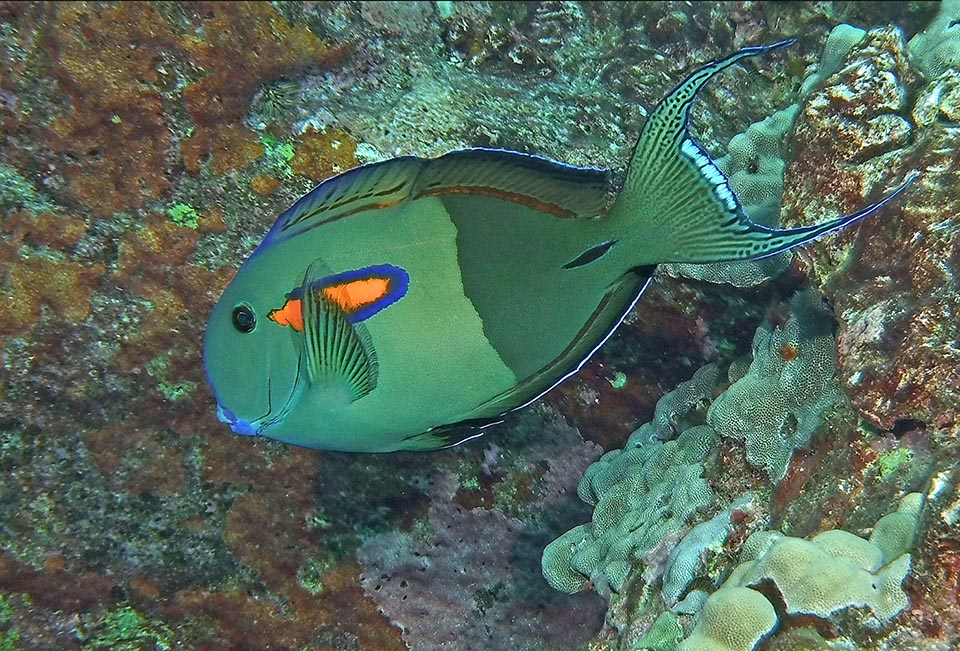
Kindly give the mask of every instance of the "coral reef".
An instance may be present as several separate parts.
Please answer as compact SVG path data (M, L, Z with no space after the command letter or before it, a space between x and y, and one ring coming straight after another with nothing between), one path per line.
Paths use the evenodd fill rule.
M805 446L822 422L823 413L840 400L840 394L836 382L835 342L833 338L830 314L820 307L818 294L809 291L797 294L790 303L790 317L781 328L766 323L758 329L754 339L752 364L742 377L731 377L732 384L711 406L707 414L707 421L719 435L745 440L747 460L756 467L764 469L775 482L781 480L786 473L794 450Z
M807 451L791 462L797 448L808 445L827 420L835 420L840 396L836 386L832 324L813 290L798 292L786 305L788 314L782 326L763 323L755 336L754 359L749 368L735 363L728 373L733 383L717 396L719 369L710 364L658 402L652 421L632 434L625 449L609 452L586 471L577 494L595 508L592 522L572 529L546 547L542 560L543 574L552 587L562 592L612 588L611 617L620 623L624 648L750 650L784 618L859 641L881 627L890 639L910 639L886 625L909 604L902 585L908 573L924 495L913 493L903 499L899 510L877 521L868 539L826 525L827 504L816 509L811 541L761 530L777 512L786 490L797 500L797 484L811 491L811 474L803 465L849 458L849 450L820 452L819 460ZM840 480L866 498L870 467L879 476L888 471L888 485L900 470L884 468L882 457L876 455L855 475ZM863 629L837 615L846 608L867 608L878 623ZM766 471L766 478L733 483L728 475L743 473L744 461ZM686 641L677 646L677 627L695 617L698 622ZM783 528L805 526L794 511L789 518L777 517ZM900 448L897 456L918 454L930 458L919 448ZM927 465L909 485L921 485L931 468ZM744 563L733 570L729 559L737 552ZM803 620L804 616L822 619L822 627ZM744 439L744 448L725 443ZM769 596L768 583L780 596ZM676 483L660 479L682 476ZM781 484L771 492L770 481ZM707 445L690 444L694 438Z
M553 588L570 593L582 590L591 584L601 591L608 586L615 591L622 590L630 571L649 553L688 524L695 513L713 507L715 495L702 476L702 463L715 441L716 435L710 427L702 425L687 427L680 425L685 419L695 418L695 409L709 398L717 378L716 370L708 365L690 380L664 396L657 405L657 418L632 434L623 450L610 451L587 469L577 490L582 501L595 506L592 522L574 528L547 546L543 553L542 564L544 576ZM681 432L675 439L662 443L655 437L675 425Z
M690 635L677 647L677 651L751 651L759 640L770 633L782 617L804 615L825 619L844 609L867 607L877 620L885 623L907 607L907 596L900 587L910 568L910 554L923 501L923 495L912 493L903 498L897 511L880 519L868 541L842 530L827 530L808 541L768 531L755 532L744 544L741 563L719 589L708 597ZM756 588L768 581L779 596L780 611Z
M959 359L953 343L958 335L956 324L957 288L952 261L957 260L958 241L951 219L957 200L956 186L958 137L947 116L956 114L958 73L950 70L911 93L907 90L914 79L902 34L896 29L871 30L823 90L813 93L798 120L797 137L808 144L791 164L785 202L800 217L790 223L853 209L865 195L882 191L912 168L924 171L913 190L887 218L865 223L863 227L811 247L812 268L833 299L838 321L838 361L840 381L858 412L879 428L891 430L915 423L931 424L956 409ZM837 160L848 162L836 171L824 171ZM912 125L902 115L913 114Z
M925 29L909 41L909 48L912 55L916 58L919 69L926 77L933 79L950 69L960 69L960 10L960 3L956 0L944 0L936 16Z
M557 651L672 650L736 588L771 604L779 628L762 644L770 650L843 647L875 651L950 650L960 635L960 497L957 355L957 176L960 87L955 54L955 3L594 3L566 2L494 3L0 3L0 441L0 649L138 649L399 651L463 646ZM733 68L706 88L692 115L695 132L761 213L783 189L782 221L790 226L857 209L916 168L923 173L902 199L859 227L803 250L782 276L740 290L662 276L595 359L541 402L469 446L427 455L358 456L310 452L231 435L217 420L199 359L204 322L216 296L282 210L321 179L357 163L470 146L507 147L621 173L652 104L694 67L738 47L804 36L783 54ZM743 381L758 322L773 343L759 351L781 370L813 368L812 343L783 347L794 309L784 299L811 284L835 307L840 385L849 398L816 417L824 421L803 447L785 437L773 478L745 459L745 440L708 433L707 411L731 377ZM823 564L823 546L840 542L875 564L897 554L913 514L881 517L903 494L927 493L907 578L891 570L886 615L908 598L908 608L881 625L867 604L821 616L788 613L775 579L720 588L757 530L777 530ZM572 492L602 448L573 430L609 452L580 485L597 513L571 548L546 545L591 512ZM725 636L727 647L752 646L771 621L763 616ZM590 590L571 596L553 590L541 577L542 561L562 591L616 588L608 603ZM743 286L775 271L727 276ZM713 361L678 392L663 394Z
M610 451L586 471L577 491L582 501L595 506L591 523L575 527L548 546L543 555L543 573L552 587L565 592L578 592L590 582L600 590L608 584L614 591L621 592L631 569L650 563L646 557L662 544L672 545L695 516L714 507L716 495L703 476L705 458L721 436L745 441L746 459L776 481L783 479L794 450L804 446L821 424L824 410L840 400L834 377L833 341L827 314L815 303L817 296L811 291L798 293L789 303L790 317L782 328L766 323L759 328L754 339L754 358L749 369L713 401L720 373L715 365L704 366L689 380L663 396L657 404L652 421L632 433L623 450ZM721 546L727 536L729 513L694 529L674 551L683 556L685 545L701 550L703 536ZM676 554L666 562L673 572L689 574L682 585L675 574L665 578L664 596L670 603L679 600L681 590L692 581L691 567L682 568ZM729 508L742 511L749 498L745 497Z

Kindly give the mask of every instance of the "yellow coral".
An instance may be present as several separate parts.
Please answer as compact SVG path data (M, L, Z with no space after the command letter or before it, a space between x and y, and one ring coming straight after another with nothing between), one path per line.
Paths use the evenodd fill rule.
M705 603L697 623L691 635L678 646L677 651L751 651L760 639L771 632L778 622L776 613L771 603L760 593L747 587L732 586L723 588L714 593Z

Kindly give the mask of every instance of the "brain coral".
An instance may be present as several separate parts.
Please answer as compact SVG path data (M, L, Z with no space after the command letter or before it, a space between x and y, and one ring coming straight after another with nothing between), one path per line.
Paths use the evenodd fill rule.
M701 368L694 377L663 397L657 405L655 419L632 434L623 450L610 451L588 468L578 488L580 498L595 506L592 522L575 527L547 546L542 557L542 569L547 582L555 589L570 593L584 589L590 580L596 587L608 586L617 591L621 590L631 569L640 563L645 555L688 524L697 511L709 508L715 501L713 492L702 476L702 462L717 438L711 427L702 425L685 428L696 408L705 406L711 396L718 374L715 366ZM656 435L670 436L674 428L684 429L673 441L661 442Z
M931 79L939 76L949 68L960 69L960 0L943 0L940 10L929 26L910 40L909 49L918 62L918 66L924 75Z
M805 445L820 424L822 413L841 398L835 375L835 346L830 315L819 305L818 295L810 290L796 294L790 303L790 317L782 327L766 323L757 330L753 344L754 359L746 375L739 379L712 404L707 415L708 423L721 435L746 441L746 457L751 464L766 471L773 480L780 480L785 474L794 450Z
M723 588L714 593L705 603L696 627L689 637L680 644L676 651L749 651L754 648L755 644L775 627L778 621L776 611L770 602L757 591L744 587L732 586Z
M812 616L825 619L844 609L866 607L883 624L905 608L908 602L901 585L910 568L910 551L923 501L921 494L914 493L903 497L897 511L880 518L869 541L844 531L834 530L821 533L809 541L770 531L761 531L752 535L745 544L741 556L743 561L718 590L707 599L691 635L678 646L677 651L751 651L760 639L772 631L781 617L788 615ZM779 593L783 611L778 613L771 602L756 589L762 584L771 584Z

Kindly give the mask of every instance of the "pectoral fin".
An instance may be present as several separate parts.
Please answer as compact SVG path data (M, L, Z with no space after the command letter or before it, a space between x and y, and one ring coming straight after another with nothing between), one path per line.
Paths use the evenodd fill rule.
M358 400L376 388L378 371L377 357L369 333L362 322L351 323L350 315L323 291L321 280L329 276L329 270L321 260L312 262L306 273L301 291L303 320L302 338L307 379L311 385L325 384L345 389L353 401Z

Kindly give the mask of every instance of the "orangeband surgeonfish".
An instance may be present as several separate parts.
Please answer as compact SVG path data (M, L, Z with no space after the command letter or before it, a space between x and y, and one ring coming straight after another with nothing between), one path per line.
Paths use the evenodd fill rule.
M575 167L523 153L484 149L454 151L435 159L404 157L358 167L323 182L283 213L225 291L210 317L204 343L205 366L221 419L239 434L259 435L311 448L366 452L441 448L477 436L486 426L534 400L577 371L609 337L646 288L656 264L667 262L704 263L756 259L785 251L842 228L870 214L906 189L909 180L877 204L818 225L789 229L770 229L751 222L722 172L688 133L688 115L697 93L712 76L741 60L791 43L786 41L767 46L749 47L696 70L663 99L648 118L637 143L621 190L608 211L609 175L605 170Z

